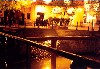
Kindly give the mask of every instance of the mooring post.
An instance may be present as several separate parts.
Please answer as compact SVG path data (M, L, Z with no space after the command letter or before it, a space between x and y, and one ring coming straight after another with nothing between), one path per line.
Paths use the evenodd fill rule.
M27 43L26 45L26 69L31 69L31 63L30 59L31 59L30 55L31 51L30 47Z
M56 54L52 53L51 54L51 69L56 69ZM51 46L52 48L56 48L56 41L57 40L53 39L51 41Z
M88 27L88 32L89 30L89 25Z

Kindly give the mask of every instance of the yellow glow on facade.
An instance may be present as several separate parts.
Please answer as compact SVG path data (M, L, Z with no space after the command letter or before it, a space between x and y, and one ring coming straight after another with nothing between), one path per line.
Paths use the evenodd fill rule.
M72 25L77 26L77 22L79 27L81 24L81 22L83 22L84 10L83 8L77 8L75 12L75 15L73 16Z
M21 0L23 1L17 1L23 6L28 6L33 2L31 1L27 1Z
M22 2L22 6L23 4L24 6L29 4L28 3L27 1L20 1Z

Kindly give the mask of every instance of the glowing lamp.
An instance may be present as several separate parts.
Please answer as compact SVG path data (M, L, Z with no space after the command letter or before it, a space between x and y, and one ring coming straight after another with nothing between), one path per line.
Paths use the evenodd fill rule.
M64 0L64 3L70 3L70 0Z
M72 14L72 13L74 10L74 8L69 8L67 11L68 14Z
M36 7L36 12L44 12L45 10L45 8L44 7L39 5L39 6Z
M36 2L36 0L31 0L34 2Z
M42 0L45 1L46 4L48 4L53 0Z

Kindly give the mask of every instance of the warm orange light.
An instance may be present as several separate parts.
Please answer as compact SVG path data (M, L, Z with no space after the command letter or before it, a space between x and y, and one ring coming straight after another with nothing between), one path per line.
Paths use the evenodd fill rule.
M50 67L48 66L46 67L42 68L44 69L50 69Z
M41 69L51 69L51 63L50 59L46 58L46 59L42 61L42 65L43 64Z
M70 69L70 65L72 64L72 60L67 59L62 57L56 57L56 69ZM51 69L51 58L46 58L42 60L41 60L39 64L40 65L42 66L41 69Z
M51 40L48 40L44 42L43 45L45 46L50 47L51 43Z

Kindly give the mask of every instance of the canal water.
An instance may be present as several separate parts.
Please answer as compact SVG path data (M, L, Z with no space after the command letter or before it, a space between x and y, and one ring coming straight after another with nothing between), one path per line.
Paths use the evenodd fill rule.
M77 53L79 54L80 52L81 54L84 53L82 54L89 52L89 53L93 51L94 53L95 50L94 49L90 49L90 45L92 45L92 46L96 44L92 42L95 42L91 40L90 41L88 40L81 40L77 41L73 40L58 40L56 43L56 47L59 51L60 50L64 51L69 52L67 51ZM37 55L35 59L36 61L36 63L33 62L35 61L32 61L31 66L32 69L35 69L36 66L36 69L51 69L51 53L45 50L38 49L34 47L33 49L33 46L31 46L31 53L35 53L33 54ZM73 60L68 59L57 55L56 58L56 69L70 69L71 63L72 65ZM48 47L52 46L51 45L51 40L46 40L48 41L36 41L36 42ZM87 66L87 69L91 67L89 67ZM88 55L88 56L90 55L86 54L84 55ZM89 48L84 48L87 47Z
M31 55L32 59L31 64L31 69L51 69L51 57L52 57L50 52L49 52L45 50L44 50L31 46ZM58 55L56 55L56 63L55 61L56 65L56 69L70 69L70 65L72 64L72 60L62 57ZM45 42L42 42L43 45L44 43L45 47L47 42L47 46L50 41L49 40ZM35 54L35 58L34 56Z
M38 48L37 48L33 46L29 46L29 50L28 48L29 53L27 53L27 44L26 44L23 42L21 42L17 40L5 37L0 37L0 69L28 69L26 68L35 69L51 69L51 52L49 52L45 50ZM56 55L56 63L55 61L56 65L56 69L69 69L71 64L72 64L72 60L62 57L58 55ZM46 45L50 46L50 41L48 40L49 41L37 42L46 46L48 46Z
M27 53L27 43L26 45L23 41L23 43L17 40L12 39L8 38L10 39L5 38L7 39L2 39L0 42L2 53L0 50L0 69L27 69L27 67L30 67L32 69L51 69L51 52L49 52L45 50L38 48L37 48L33 46L29 46L29 51L31 52ZM58 51L59 50L67 51L76 52L84 52L89 51L89 52L93 50L91 49L88 50L88 49L90 47L87 46L93 45L91 46L96 45L92 42L94 41L73 41L69 40L65 41L66 40L60 40L59 42L59 39L56 43ZM69 59L62 57L58 55L56 55L56 69L70 69L70 65L71 65L73 61ZM45 41L34 41L41 44L42 44L42 45L50 47L51 45L51 41L49 40ZM73 48L74 50L74 51L72 50ZM88 47L87 49L86 47ZM94 48L93 46L92 48ZM88 66L87 68L89 68ZM81 46L83 47L80 47Z
M40 61L36 61L34 64L34 60L31 65L31 69L51 69L51 58L45 58L43 59L38 60ZM63 57L59 57L61 56L57 57L56 58L56 69L70 69L71 62L72 61Z

